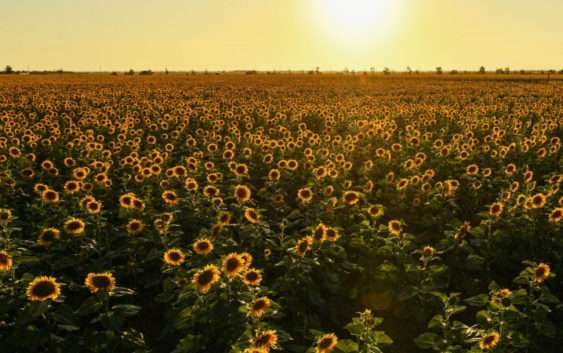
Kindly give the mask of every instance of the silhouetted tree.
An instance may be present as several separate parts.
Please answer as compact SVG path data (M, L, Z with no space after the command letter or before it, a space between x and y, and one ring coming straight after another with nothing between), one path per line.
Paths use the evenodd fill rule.
M486 72L486 70L484 66L481 66L479 69L479 73L481 74L485 74Z
M13 69L10 65L6 65L5 69L5 73L7 74L11 74L13 73Z
M442 74L443 72L443 71L442 67L438 66L440 67L436 67L436 73L438 74Z
M385 67L383 71L383 72L385 75L389 75L391 72L389 68L387 67Z

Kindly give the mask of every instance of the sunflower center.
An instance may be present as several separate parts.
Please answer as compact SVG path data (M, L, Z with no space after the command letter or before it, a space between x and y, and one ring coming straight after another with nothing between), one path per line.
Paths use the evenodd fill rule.
M54 293L55 292L55 288L54 284L48 281L41 281L34 286L32 290L32 294L35 296L40 297L45 297L50 295Z
M111 281L109 277L107 276L95 276L92 278L92 282L95 287L100 288L106 288L110 287L111 283Z

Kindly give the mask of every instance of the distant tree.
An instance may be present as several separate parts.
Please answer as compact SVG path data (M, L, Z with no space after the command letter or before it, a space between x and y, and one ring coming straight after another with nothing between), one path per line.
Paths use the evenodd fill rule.
M315 69L315 73L318 74L320 74L320 68L318 65Z
M130 70L127 72L127 75L134 75L135 73L136 72L132 69L128 69Z
M410 66L406 66L408 67L406 69L409 74L413 74L411 73L413 72Z
M510 69L511 68L507 67L504 69L504 73L506 74L510 74Z
M113 76L117 76L119 74L115 71L114 71L110 74Z
M150 70L146 70L140 71L139 75L151 75L153 74L152 70L148 69Z
M10 65L6 65L4 73L5 72L7 74L11 74L13 73L13 69Z
M559 74L563 74L563 69L561 69L560 71L559 69Z
M440 75L443 73L443 70L441 66L437 67L436 68L436 73Z
M169 73L168 69L166 67L165 69L165 74L168 75Z
M450 74L454 75L458 74L458 70L454 69L450 71Z
M479 69L479 73L481 74L485 74L486 72L486 70L484 66L481 66Z
M373 73L375 72L375 67L371 66L373 67L370 67L370 72Z
M387 75L391 74L391 72L389 68L387 67L385 67L383 71L384 74Z

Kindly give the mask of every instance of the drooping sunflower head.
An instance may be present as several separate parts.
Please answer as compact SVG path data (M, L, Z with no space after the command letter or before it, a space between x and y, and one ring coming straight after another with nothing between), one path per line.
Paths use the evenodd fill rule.
M52 243L60 238L60 230L56 228L46 228L42 230L41 231L39 235L38 242L38 243L43 246L48 246L52 244Z
M65 232L71 235L77 236L82 234L84 232L85 226L85 222L77 218L71 218L67 219L64 224L64 228Z
M558 207L558 208L553 209L549 216L549 221L553 223L556 223L561 221L562 218L563 220L563 209L562 207Z
M313 237L309 236L306 236L298 241L295 247L296 254L301 257L304 257L306 254L311 248L311 246L313 242Z
M13 265L13 260L9 253L3 250L4 251L0 251L0 271L7 271L11 269Z
M319 223L313 230L313 240L320 243L324 242L326 239L326 235L328 227L324 224L323 223Z
M352 206L356 204L360 201L360 195L358 192L354 191L347 191L343 193L343 200L344 204L349 205L347 206Z
M550 266L544 263L540 263L534 270L534 281L537 283L542 283L550 276L551 272Z
M243 260L243 264L244 268L249 268L252 264L253 260L253 256L249 253L248 252L244 252L239 254L240 258Z
M0 225L4 225L8 224L12 221L13 217L12 211L9 209L4 208L0 208Z
M111 292L116 286L116 281L112 273L108 272L102 273L89 273L85 280L85 286L89 289L91 293L107 292Z
M60 296L61 290L60 285L54 277L46 276L41 276L35 278L28 286L26 291L26 295L29 301L37 301L56 300Z
M401 234L402 230L402 226L400 221L396 220L392 220L388 222L388 226L389 232L393 235L397 236Z
M196 253L197 254L202 255L206 255L210 253L213 249L214 248L213 244L209 239L205 238L197 240L193 243L193 248Z
M253 224L255 224L259 223L260 219L261 218L259 213L253 208L246 208L244 212L244 216L247 221Z
M316 343L315 352L316 353L328 353L334 350L338 342L337 336L335 334L331 333L330 334L326 334L318 338Z
M163 259L165 263L173 266L180 266L185 260L185 256L183 252L179 249L175 248L171 248L173 249L169 249L163 254Z

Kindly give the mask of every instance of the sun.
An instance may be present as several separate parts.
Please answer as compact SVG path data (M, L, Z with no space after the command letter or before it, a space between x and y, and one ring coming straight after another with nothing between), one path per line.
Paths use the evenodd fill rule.
M323 26L327 28L331 33L344 37L349 40L355 38L364 37L382 32L389 24L393 18L398 0L316 0L316 11L320 16Z

